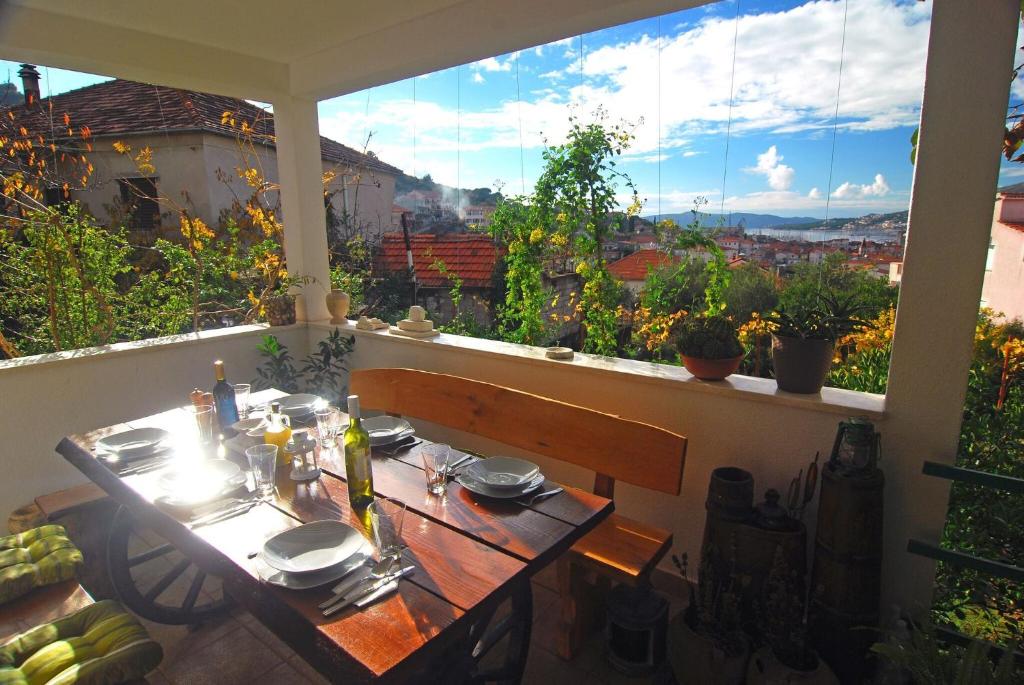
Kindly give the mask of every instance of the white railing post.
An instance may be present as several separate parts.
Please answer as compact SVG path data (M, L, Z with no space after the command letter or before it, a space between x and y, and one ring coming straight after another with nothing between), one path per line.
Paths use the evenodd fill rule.
M885 602L921 607L931 602L935 563L906 553L908 537L938 540L947 514L948 483L920 474L924 459L952 462L956 453L996 190L1000 152L1020 10L1019 0L935 0L933 7L919 139L899 305L887 393L884 447L886 480L883 594Z
M317 104L314 100L283 96L273 101L276 138L277 160L284 228L284 246L288 272L292 275L309 277L314 280L300 288L305 307L298 307L299 316L308 321L316 321L330 318L324 296L330 289L326 218L322 180L323 168L319 138Z

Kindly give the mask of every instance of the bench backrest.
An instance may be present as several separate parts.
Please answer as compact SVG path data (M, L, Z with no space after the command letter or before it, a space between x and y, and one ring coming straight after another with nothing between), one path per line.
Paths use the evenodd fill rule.
M657 491L679 495L687 441L685 437L657 427L506 387L450 375L402 368L352 370L350 381L351 392L360 396L361 407L425 420L593 470L597 473L595 493L611 498L616 480Z

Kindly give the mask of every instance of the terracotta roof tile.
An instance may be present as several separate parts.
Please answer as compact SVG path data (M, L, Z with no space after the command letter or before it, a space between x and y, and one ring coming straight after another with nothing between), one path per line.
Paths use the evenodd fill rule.
M19 123L32 131L48 131L51 127L50 117L51 109L57 130L62 130L63 114L68 114L75 131L87 125L94 137L110 137L149 133L200 131L236 137L238 130L221 123L222 114L227 111L254 126L258 135L274 136L273 114L244 100L194 91L171 88L118 79L114 79L42 99L31 109L22 104L10 108ZM336 141L320 136L322 159L337 163L360 165L396 175L402 171L371 156L365 155Z
M451 235L419 234L410 237L417 283L425 287L450 287L449 279L432 266L438 260L442 260L448 270L462 279L465 287L488 288L492 286L492 277L497 260L502 252L491 239L482 236L461 234ZM401 272L407 268L406 251L403 236L398 233L390 233L383 236L376 269L383 272Z
M626 281L636 281L645 280L650 267L655 269L680 262L679 258L654 249L643 249L614 262L608 265L608 271L621 280Z

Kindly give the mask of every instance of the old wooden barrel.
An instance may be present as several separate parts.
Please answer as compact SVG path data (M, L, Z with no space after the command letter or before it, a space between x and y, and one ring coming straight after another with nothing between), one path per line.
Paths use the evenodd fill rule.
M828 465L823 469L811 579L809 631L814 646L845 683L861 683L870 665L867 659L869 647L877 638L877 633L863 627L878 627L881 577L884 475L878 469L855 475L840 475Z
M706 506L709 518L716 517L722 520L735 521L746 521L750 516L753 509L753 491L754 483L752 475L748 471L735 467L720 467L713 470L709 485Z

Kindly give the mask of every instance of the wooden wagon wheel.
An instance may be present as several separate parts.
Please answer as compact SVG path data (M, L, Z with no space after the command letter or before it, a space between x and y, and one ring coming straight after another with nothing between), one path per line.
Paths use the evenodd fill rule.
M143 530L127 508L123 506L115 514L107 545L107 561L111 580L121 602L138 615L155 622L166 624L195 624L219 615L232 604L224 593L219 579L206 573L172 545L150 529Z
M463 657L465 683L520 683L528 655L533 618L532 591L528 578L518 582L510 598L511 610L496 617L497 609L470 627L469 636L470 653ZM489 655L504 642L504 652L497 660Z

